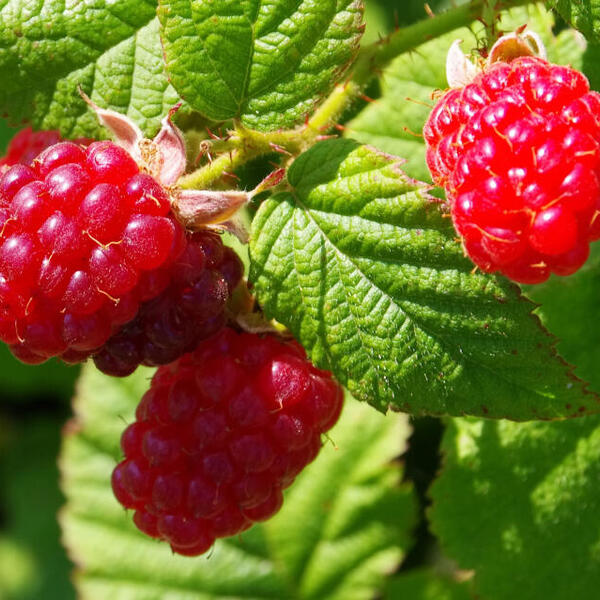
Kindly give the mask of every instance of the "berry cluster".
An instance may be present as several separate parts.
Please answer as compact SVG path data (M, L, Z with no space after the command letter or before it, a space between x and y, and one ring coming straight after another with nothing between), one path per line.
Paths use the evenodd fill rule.
M283 501L282 490L289 486L300 471L317 456L321 445L321 434L330 429L340 416L344 393L329 374L311 365L301 347L294 342L284 342L271 335L239 334L226 327L214 337L201 343L196 350L168 366L159 368L137 410L136 421L125 430L121 442L125 458L113 472L112 485L116 497L125 507L135 509L134 522L142 532L168 542L176 553L191 556L206 552L218 537L230 536L246 530L253 522L267 519L279 510Z
M128 151L111 142L61 142L57 132L32 132L28 128L15 137L3 162L0 181L0 336L19 360L34 364L56 355L66 362L80 362L91 356L99 370L114 376L127 376L141 364L160 367L136 412L137 421L126 429L121 440L125 459L112 473L114 494L125 507L135 509L134 520L141 532L165 540L182 556L205 553L217 537L235 535L278 511L283 501L282 492L319 452L322 433L330 429L340 415L344 393L327 372L313 368L298 343L226 329L226 302L243 276L240 258L208 228L189 234L173 215L168 191L152 176L143 172Z
M590 91L587 79L574 69L549 63L538 57L521 57L509 62L495 62L463 88L449 90L434 108L424 128L424 135L427 145L427 161L434 181L445 188L450 205L453 221L468 255L485 272L499 271L518 282L539 283L548 278L551 272L566 276L579 269L589 256L589 242L600 239L600 94Z
M14 355L26 362L38 363L57 355L67 361L80 360L103 345L116 330L134 317L142 300L148 297L154 283L152 273L173 263L185 247L185 229L171 216L169 199L160 185L150 176L140 172L138 165L126 151L112 142L95 142L86 148L72 142L63 142L49 147L29 166L18 164L7 170L0 180L0 338L9 345Z

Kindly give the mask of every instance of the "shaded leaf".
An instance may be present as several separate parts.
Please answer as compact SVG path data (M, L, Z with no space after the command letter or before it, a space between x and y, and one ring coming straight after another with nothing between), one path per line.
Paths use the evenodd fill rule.
M596 42L600 40L600 1L596 0L548 0L546 3L555 8L565 20L574 27L579 30L589 39Z
M410 571L394 577L389 580L383 600L469 600L473 597L469 592L469 583L460 583L452 580L448 577L438 575L430 570L421 569Z
M589 382L596 389L600 389L600 371L597 367L600 363L600 323L596 317L600 295L600 246L592 244L592 256L578 272L567 278L554 276L542 286L529 286L526 294L541 305L537 311L543 322L559 339L558 350L567 360L576 366L575 373Z
M600 418L595 416L563 422L521 424L460 419L451 421L444 439L445 464L441 475L432 487L433 508L430 514L434 532L439 536L446 551L462 568L475 569L475 591L487 600L563 600L567 598L589 598L600 585L600 530L596 527L600 504L597 485L600 478Z

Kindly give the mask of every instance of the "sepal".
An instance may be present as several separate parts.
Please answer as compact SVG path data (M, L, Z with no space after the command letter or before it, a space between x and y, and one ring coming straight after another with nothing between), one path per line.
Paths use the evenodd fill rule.
M509 62L517 58L524 56L535 56L547 60L547 52L544 44L538 34L533 31L525 29L521 29L503 36L494 44L488 55L487 64L488 68L493 63L498 61Z
M173 209L179 221L188 229L196 229L203 226L220 224L226 222L232 218L240 208L250 200L252 193L243 191L231 190L222 191L212 190L192 190L184 189L176 191L176 196L172 204Z
M141 130L134 121L125 115L109 109L103 109L97 105L80 89L81 96L94 112L102 125L107 128L112 135L114 142L123 148L133 157L143 170L147 172L165 187L173 186L185 171L186 161L185 142L182 134L172 121L172 117L181 105L179 104L171 108L163 120L161 129L153 140L146 139Z
M472 82L479 73L495 62L501 61L508 62L522 56L536 56L547 61L547 54L545 46L538 34L523 27L516 31L502 36L491 48L488 55L487 61L476 64L467 57L460 48L461 40L455 40L449 48L446 60L446 77L450 88L461 88Z
M469 60L460 47L462 40L455 40L450 47L446 60L446 74L448 85L452 88L459 88L463 87L472 81L477 74L478 70L475 64Z

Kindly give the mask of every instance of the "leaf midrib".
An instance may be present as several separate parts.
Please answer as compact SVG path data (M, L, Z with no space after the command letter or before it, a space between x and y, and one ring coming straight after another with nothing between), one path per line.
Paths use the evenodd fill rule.
M295 68L291 67L286 70L281 71L272 78L261 87L256 89L252 94L253 99L259 99L262 95L271 91L281 82L298 71ZM329 21L323 24L321 31L324 33L328 31L332 21ZM303 0L297 0L296 6L293 10L293 15L302 4ZM244 102L246 105L249 98L247 92L249 88L245 87L245 95ZM310 53L303 55L296 65L300 65L301 63ZM252 30L254 42L255 31L253 26ZM278 21L278 27L281 25L282 21ZM254 44L253 46L253 53L254 51Z

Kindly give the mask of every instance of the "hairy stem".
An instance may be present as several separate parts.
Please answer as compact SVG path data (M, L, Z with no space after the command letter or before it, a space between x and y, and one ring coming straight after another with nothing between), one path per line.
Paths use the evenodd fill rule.
M359 83L355 81L353 75L352 78L345 83L336 86L333 91L315 112L308 122L307 126L308 132L303 133L305 137L315 137L325 133L341 115L347 107L350 101L360 93L361 87Z
M220 154L216 159L212 160L208 164L192 173L181 178L178 183L181 187L191 189L207 189L212 184L220 179L224 174L233 172L236 168L253 159L263 155L276 152L292 154L300 154L309 142L303 138L303 130L287 130L264 133L246 128L237 122L229 138L222 140L217 140L210 144L210 153Z
M395 58L416 48L426 42L463 26L467 26L477 19L489 18L489 14L497 15L499 11L532 3L537 0L473 0L469 3L459 5L435 16L397 30L378 42L362 47L347 81L336 86L306 124L296 129L265 133L249 130L238 124L229 139L215 142L212 146L214 152L224 152L215 160L180 180L180 185L185 188L205 189L221 178L223 174L255 158L273 152L297 154L305 150L321 135L325 134L340 117L344 111L360 94L365 85Z
M225 173L232 172L239 166L240 166L252 158L239 151L234 149L228 153L222 154L217 158L201 168L181 178L178 183L182 188L193 189L207 189L218 180L222 178Z

